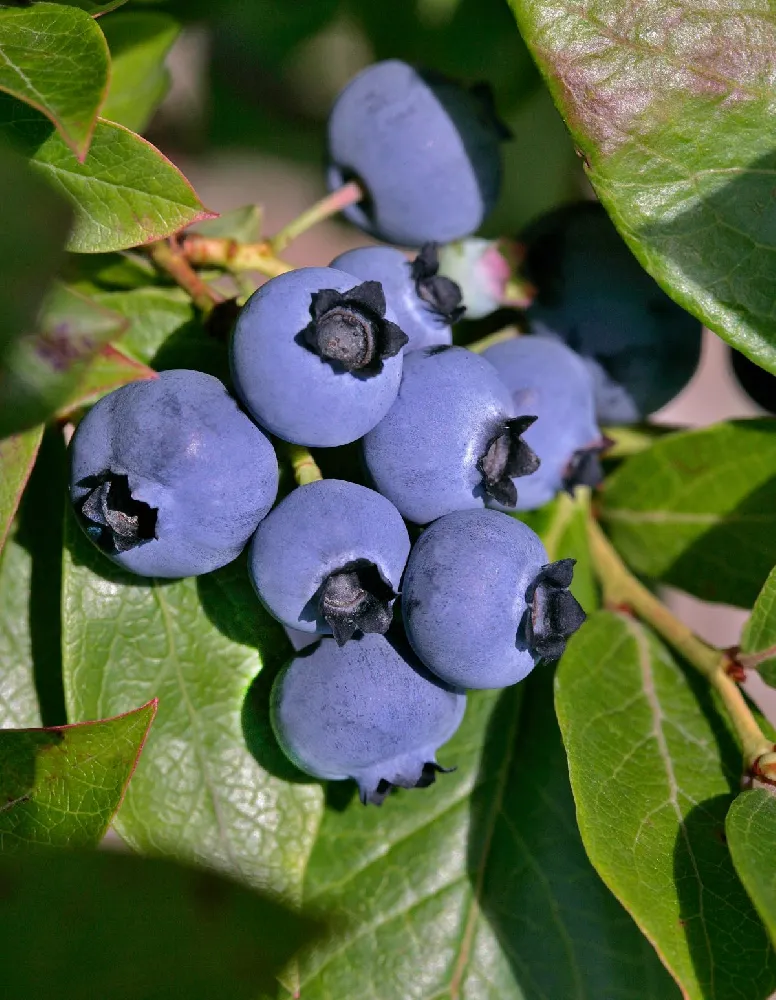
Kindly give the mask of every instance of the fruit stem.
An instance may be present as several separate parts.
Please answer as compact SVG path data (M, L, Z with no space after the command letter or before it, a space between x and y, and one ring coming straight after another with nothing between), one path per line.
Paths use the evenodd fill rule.
M468 345L467 349L475 353L482 353L490 347L514 339L522 334L516 326L509 326L498 331Z
M272 252L276 254L283 251L292 241L305 232L319 223L328 219L350 206L362 200L364 196L363 188L355 181L350 181L335 191L320 200L276 233L269 241L269 246Z
M642 584L630 572L597 522L590 516L587 522L587 532L594 569L603 589L605 603L616 608L625 606L641 619L650 625L688 662L713 686L724 704L742 747L747 769L754 774L766 774L768 769L759 767L760 758L773 754L774 746L762 732L741 691L726 669L730 659L725 652L709 645L700 639Z
M181 244L182 253L190 264L220 267L231 272L255 271L269 277L275 277L293 270L292 265L276 257L268 242L250 243L241 243L234 239L222 237L208 237L193 233L183 237Z
M288 444L287 449L296 481L299 486L322 480L323 476L312 455L308 449L302 446Z
M216 306L225 302L225 297L201 278L194 270L184 254L169 241L159 241L150 245L147 249L148 254L158 269L170 277L189 294L195 306L208 316Z

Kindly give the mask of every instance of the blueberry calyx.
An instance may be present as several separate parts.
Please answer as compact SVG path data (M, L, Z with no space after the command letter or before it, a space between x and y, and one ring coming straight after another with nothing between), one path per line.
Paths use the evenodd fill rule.
M331 629L338 646L343 646L357 631L363 634L372 633L386 634L391 624L393 615L393 602L397 595L390 585L385 582L374 564L365 560L359 560L348 564L327 577L320 591L319 612Z
M382 370L383 360L397 355L410 339L396 324L385 319L386 303L382 287L378 281L367 281L344 293L331 289L323 289L313 294L310 310L312 321L302 332L302 340L305 346L336 367L366 375L378 374Z
M545 660L557 660L564 654L568 638L575 633L587 618L584 610L568 589L572 581L575 559L564 559L542 567L527 595L529 606L525 619L525 636L530 650Z
M410 265L411 273L419 298L450 325L455 323L465 314L465 308L462 304L463 295L460 286L452 280L438 274L439 266L438 247L436 243L430 242L423 245L415 259Z
M77 485L91 487L81 504L80 514L87 521L86 530L95 543L104 551L111 553L121 553L126 552L155 538L158 509L132 497L127 476L107 471L97 476L89 477Z
M456 768L444 768L435 761L427 761L422 764L419 776L405 776L396 775L390 780L381 777L374 785L364 781L359 783L359 789L360 801L365 805L382 805L386 797L396 788L427 788L435 782L437 773L452 773Z
M562 485L564 490L572 497L576 487L581 486L588 487L592 489L598 486L604 479L604 473L601 461L601 455L614 443L608 438L604 438L599 442L585 448L579 449L573 453L566 467Z
M539 469L540 459L521 436L536 420L537 416L523 416L505 421L498 434L491 439L484 454L477 463L477 467L482 475L482 484L487 494L503 506L514 507L517 502L517 490L512 479L529 475Z

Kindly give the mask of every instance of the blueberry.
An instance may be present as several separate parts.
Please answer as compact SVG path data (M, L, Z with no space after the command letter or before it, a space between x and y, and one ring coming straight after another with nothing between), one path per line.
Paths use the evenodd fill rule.
M368 488L341 480L327 479L300 487L289 494L261 524L252 543L249 567L256 592L269 611L284 624L299 631L332 634L341 645L357 631L385 633L391 623L393 606L410 549L409 535L400 514L388 500Z
M402 330L409 338L408 351L428 346L452 344L452 326L463 314L461 290L455 282L438 274L439 265L436 245L430 243L425 245L412 263L399 249L384 247L364 247L345 252L332 261L330 265L364 280L376 280L380 282L388 304Z
M278 742L290 760L313 777L335 780L353 778L358 784L362 802L380 804L392 787L425 787L434 781L436 771L444 771L436 762L436 751L456 732L465 711L466 695L436 680L403 643L377 635L367 635L340 648L333 639L323 638L316 646L293 659L276 678L271 697L271 719Z
M396 324L378 281L362 282L334 268L303 268L269 280L249 299L236 323L231 346L231 364L235 385L248 410L261 425L285 441L312 447L336 447L359 439L383 417L396 397L402 370L401 352L408 339Z
M776 376L757 365L741 353L729 348L733 372L737 381L750 398L759 406L770 413L776 414Z
M470 238L440 247L438 252L439 272L451 279L460 287L467 320L476 320L488 316L506 304L506 288L512 276L512 267L502 252L497 241L475 238Z
M533 416L517 416L509 393L490 362L464 348L438 347L412 352L405 356L404 372L398 398L382 421L364 438L363 449L367 468L377 489L391 500L404 517L422 525L454 510L484 507L489 498L513 507L518 497L513 478L532 474L538 467L538 459L520 436L533 422Z
M501 180L500 144L506 133L495 114L491 97L483 87L468 90L442 76L420 71L398 60L390 60L373 64L354 78L338 96L328 122L329 186L333 190L355 177L366 189L367 200L346 210L345 214L354 224L388 242L417 247L432 241L442 243L468 236L477 229L497 201Z
M409 558L402 593L402 608L407 636L416 653L433 673L448 684L469 688L502 688L524 679L540 659L556 659L563 653L567 638L584 622L585 614L567 588L571 582L574 560L567 559L551 564L539 538L525 523L493 510L460 511L439 519L422 533Z
M630 421L646 416L666 404L688 383L699 363L702 324L670 299L638 263L599 203L584 202L561 208L540 219L525 235L525 273L538 293L528 315L532 321L540 321L583 356L592 359L600 368L596 376L598 421L602 424Z
M597 486L603 477L599 456L606 442L596 424L593 377L582 359L561 341L535 336L521 336L488 348L482 356L492 363L511 394L517 412L529 412L537 416L536 422L525 431L524 439L539 457L541 464L537 471L521 480L516 510L530 510L549 502L562 489L572 492L576 485Z
M131 383L102 398L83 419L71 442L70 493L79 521L89 537L120 566L140 575L163 577L191 576L209 572L235 559L273 503L278 490L278 467L274 451L265 434L242 413L221 382L209 375L189 370L162 371L158 378Z

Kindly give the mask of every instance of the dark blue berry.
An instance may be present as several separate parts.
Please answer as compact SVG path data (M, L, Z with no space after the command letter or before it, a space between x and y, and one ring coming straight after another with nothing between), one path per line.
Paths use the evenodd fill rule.
M70 494L79 520L87 535L113 560L126 569L143 576L176 577L200 575L226 564L237 556L275 501L278 485L278 467L274 451L265 434L242 413L221 382L208 374L187 370L169 370L154 379L131 383L102 398L82 420L71 443Z
M388 308L379 282L363 282L334 268L303 268L271 279L250 298L237 321L231 345L231 364L235 385L248 410L261 425L285 441L313 447L333 447L356 441L381 419L395 398L401 377L402 349L407 341Z
M525 271L538 293L529 313L530 320L541 322L577 352L600 366L596 374L598 419L601 424L638 420L665 405L687 384L698 366L701 341L701 323L669 298L636 260L599 203L583 202L562 208L540 219L524 236L526 247Z
M464 715L466 695L441 683L429 673L406 646L379 635L367 635L340 648L333 639L323 638L316 646L293 659L275 681L271 702L272 724L280 746L295 764L312 776L332 780L354 779L358 784L362 802L380 804L392 787L424 787L433 782L436 772L444 770L436 762L436 750L454 735Z
M729 351L733 372L737 381L750 398L759 406L770 413L776 414L776 376L757 365L743 354L731 348Z
M357 633L386 632L391 622L393 606L410 549L409 535L400 514L388 500L370 489L343 480L327 479L297 488L283 500L261 524L252 542L249 567L256 592L269 611L284 624L299 631L333 634L341 645Z
M406 354L403 379L397 399L383 420L364 438L363 447L366 465L377 489L391 500L404 517L422 525L454 510L484 507L490 498L513 508L518 497L513 479L535 472L539 461L520 435L533 423L533 416L518 414L509 393L493 366L481 357L460 347L424 349Z
M593 377L580 357L560 341L541 337L521 336L488 348L482 356L492 363L511 395L517 412L529 412L537 416L536 422L524 432L525 441L539 457L541 464L536 471L520 480L516 510L536 509L549 501L562 489L572 492L576 485L595 486L603 479L599 456L605 443L596 424Z
M434 244L427 244L411 263L399 249L384 247L364 247L345 252L330 262L332 266L362 279L379 281L385 294L387 304L395 316L398 324L409 339L407 351L429 346L452 344L452 326L462 315L461 292L456 283L438 274L437 250Z
M417 247L427 242L448 242L474 233L495 204L501 184L500 142L506 137L486 93L480 89L468 90L443 77L420 71L398 60L390 60L369 66L347 85L335 102L328 123L329 185L332 190L355 178L366 188L367 200L346 210L346 216L361 228L389 242Z
M402 609L407 636L416 653L431 671L447 683L466 688L502 688L524 679L540 659L557 659L564 651L566 639L584 622L584 613L567 588L571 582L573 559L551 564L539 538L526 524L496 511L457 511L438 520L422 533L410 556L402 589Z

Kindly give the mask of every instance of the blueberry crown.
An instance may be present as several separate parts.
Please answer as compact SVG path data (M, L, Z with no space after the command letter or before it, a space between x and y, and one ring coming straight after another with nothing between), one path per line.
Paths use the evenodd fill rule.
M376 782L363 779L358 781L359 787L360 799L363 804L381 805L394 788L427 788L435 782L437 773L451 773L456 768L444 768L434 760L423 762L418 773L416 768L408 768L407 775L394 774L391 779L379 778Z
M80 516L84 520L87 533L100 548L109 553L123 553L155 538L158 510L132 497L127 476L106 471L98 475L81 480L78 485L89 489L80 506Z
M386 634L391 624L393 615L392 606L397 595L391 586L387 584L374 564L366 560L357 560L328 575L320 591L318 602L320 614L328 624L338 645L342 646L358 632L362 634L373 633Z
M462 304L463 295L460 286L450 279L438 274L439 267L438 248L436 243L431 242L424 245L410 266L412 278L415 284L418 297L434 312L438 314L449 326L455 323L465 314L465 308Z
M601 461L601 456L612 444L611 439L604 437L601 441L585 448L579 449L573 453L566 467L563 479L563 487L571 496L578 485L594 489L604 480L604 473Z
M529 589L527 596L529 604L524 621L525 638L531 652L546 660L558 660L564 653L567 641L586 620L586 613L568 589L572 581L575 559L565 559L543 566Z
M386 301L381 284L376 281L367 281L344 293L331 289L323 289L313 294L310 309L312 321L300 334L302 344L338 369L366 376L378 374L383 369L383 361L398 354L408 342L408 337L396 324L385 319Z
M489 442L485 452L477 463L477 467L482 476L482 484L487 494L503 506L514 507L517 502L517 489L513 481L514 478L530 475L538 469L540 464L539 458L526 442L522 440L522 435L536 420L537 416L521 416L504 422L499 430Z

